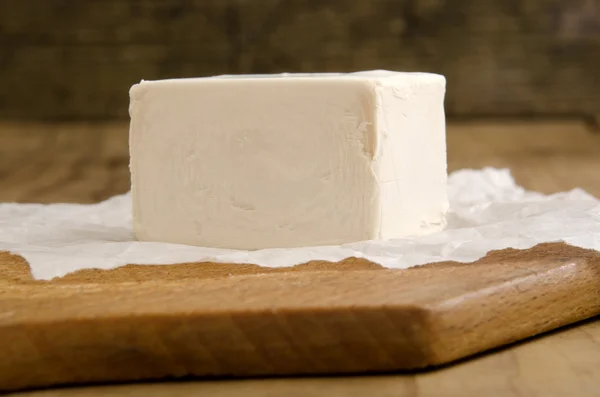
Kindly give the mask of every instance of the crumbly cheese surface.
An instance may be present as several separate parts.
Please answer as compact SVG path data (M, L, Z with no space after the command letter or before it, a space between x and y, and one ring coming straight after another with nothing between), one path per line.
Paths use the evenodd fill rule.
M445 78L434 74L373 71L348 74L327 74L242 76L146 81L133 86L130 92L130 142L134 230L138 240L167 242L220 248L253 249L343 244L356 241L397 238L434 232L443 229L448 205L446 190L446 155L444 110Z

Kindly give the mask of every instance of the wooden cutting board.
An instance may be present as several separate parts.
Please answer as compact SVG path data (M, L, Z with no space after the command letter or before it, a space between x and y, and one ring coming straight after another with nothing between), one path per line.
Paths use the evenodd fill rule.
M507 250L494 252L472 264L443 263L404 270L388 270L363 260L351 258L339 263L313 262L288 269L272 269L249 265L204 263L163 266L128 266L109 271L87 270L50 282L32 280L23 258L0 252L0 391L56 385L131 381L196 376L211 377L384 372L419 369L443 364L600 314L600 253L556 243L540 245L527 251Z

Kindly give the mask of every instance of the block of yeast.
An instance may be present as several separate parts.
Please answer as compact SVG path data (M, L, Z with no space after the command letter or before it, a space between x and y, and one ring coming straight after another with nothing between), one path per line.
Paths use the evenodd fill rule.
M437 74L372 71L346 74L305 74L259 75L144 81L132 87L130 93L130 143L134 233L139 240L168 242L211 247L239 249L332 245L365 240L397 238L434 232L443 229L448 205L446 190L447 173L444 112L445 78Z

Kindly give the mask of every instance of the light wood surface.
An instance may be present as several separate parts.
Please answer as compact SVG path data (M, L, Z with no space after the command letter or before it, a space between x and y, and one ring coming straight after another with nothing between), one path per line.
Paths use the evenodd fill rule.
M388 372L437 366L600 314L600 253L556 244L544 244L527 251L507 250L489 254L485 259L471 264L443 263L405 270L386 270L363 260L349 259L340 265L317 261L290 269L264 269L259 267L210 263L163 266L130 266L110 271L83 271L49 283L32 281L22 258L0 253L0 340L7 347L0 356L0 391L61 385L161 379L188 376L258 376Z
M36 393L44 395L107 395L186 395L196 393L215 395L359 395L368 394L417 396L452 395L542 395L546 396L561 395L596 396L600 388L600 323L597 321L440 370L423 374L346 378L294 379L195 382L151 385L115 386L100 388L50 390ZM123 191L128 187L126 133L125 125L27 126L5 124L0 127L0 200L39 201L95 201ZM599 196L600 138L577 123L546 124L454 125L449 127L449 160L451 169L489 165L511 167L520 182L528 187L548 192L580 186ZM590 288L594 288L590 274L597 274L598 267L586 261L584 267L589 272L581 281ZM102 277L92 274L84 275L89 283L102 291ZM65 297L78 291L69 287L66 279L57 288ZM385 270L362 270L370 275L383 274ZM32 353L44 355L36 349L40 345L32 344ZM10 273L18 280L23 269ZM13 304L24 304L28 299L16 299ZM598 295L590 294L572 293L573 297ZM45 352L48 359L61 353ZM11 301L4 300L4 308L10 308ZM3 348L10 349L11 344L4 343ZM3 316L2 321L6 323L10 316ZM563 272L570 267L558 266ZM583 269L577 263L573 269ZM43 301L44 293L37 297Z
M475 396L496 397L568 397L572 396L597 397L600 378L600 325L598 321L584 324L470 360L439 370L417 375L385 375L375 376L265 379L198 381L170 383L155 383L47 390L36 392L10 394L15 397L88 397L107 396L130 397L190 397L194 396L237 397L277 397L281 396L298 397L314 396L333 397L455 397Z

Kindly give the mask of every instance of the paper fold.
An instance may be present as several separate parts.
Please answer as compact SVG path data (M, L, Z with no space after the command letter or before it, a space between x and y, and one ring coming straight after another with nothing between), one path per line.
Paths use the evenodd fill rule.
M109 269L128 264L168 264L208 261L226 263L247 263L270 267L285 267L316 260L339 261L348 257L365 258L389 268L406 268L417 265L442 261L472 262L484 256L490 251L507 248L526 249L544 242L563 241L574 246L600 251L600 200L579 189L563 193L548 195L527 191L517 185L508 170L487 168L482 170L460 170L449 175L448 187L450 206L447 229L432 235L394 240L361 242L337 246L239 251L134 241L131 226L131 199L129 194L114 197L101 203L89 205L67 204L24 204L0 203L0 251L6 251L23 256L29 263L34 279L49 279L87 268Z

